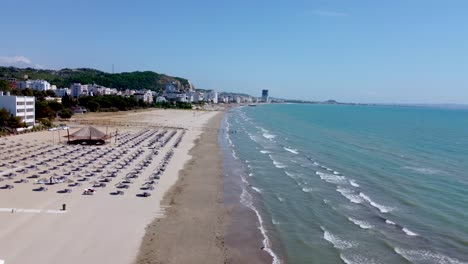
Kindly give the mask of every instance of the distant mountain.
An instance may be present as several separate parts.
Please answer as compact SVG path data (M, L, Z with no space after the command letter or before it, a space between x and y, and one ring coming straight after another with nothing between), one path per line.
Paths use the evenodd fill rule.
M150 71L138 72L126 72L113 74L93 69L85 68L72 69L50 70L27 68L5 67L0 67L0 77L13 77L22 80L26 74L29 79L43 79L58 87L69 87L71 83L96 84L111 88L116 88L120 90L129 89L146 89L156 91L161 91L166 83L171 82L175 82L179 89L189 89L189 83L187 79L176 77L166 75Z

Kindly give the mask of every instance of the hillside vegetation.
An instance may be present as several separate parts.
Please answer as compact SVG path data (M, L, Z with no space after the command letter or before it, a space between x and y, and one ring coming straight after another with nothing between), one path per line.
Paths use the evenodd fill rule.
M183 78L175 77L170 76L150 71L138 72L140 71L117 73L113 74L93 69L84 68L74 69L49 70L28 68L0 67L0 77L13 77L23 81L24 76L27 75L29 79L41 79L45 80L59 88L64 87L69 87L71 84L76 82L84 84L96 84L111 88L116 88L120 90L129 89L144 89L156 91L161 91L166 83L171 82L176 82L179 88L188 89L188 80Z

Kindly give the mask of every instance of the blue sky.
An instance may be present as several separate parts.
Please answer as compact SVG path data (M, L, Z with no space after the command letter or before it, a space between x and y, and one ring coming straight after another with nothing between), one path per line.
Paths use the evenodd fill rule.
M116 72L142 70L149 70L190 79L197 87L225 91L243 92L259 96L261 89L270 89L270 96L314 100L332 99L351 102L400 103L468 103L468 0L402 0L382 1L368 0L266 1L240 0L234 1L176 0L172 1L144 0L123 1L115 0L3 0L0 28L0 64L41 67L58 69L63 68L89 67L111 72L114 63Z

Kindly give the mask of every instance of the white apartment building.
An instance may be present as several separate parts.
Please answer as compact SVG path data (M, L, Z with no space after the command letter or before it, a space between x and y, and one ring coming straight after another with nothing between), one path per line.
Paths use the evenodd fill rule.
M88 95L88 85L83 85L80 83L73 83L70 87L71 96L73 97L77 97L84 96Z
M164 93L165 95L173 93L177 93L178 91L177 86L176 88L176 83L174 82L169 83L165 84L164 91Z
M17 88L20 89L26 89L28 88L33 90L42 91L46 91L51 89L51 87L50 83L44 80L28 80L24 81L21 81L17 82Z
M14 116L22 118L23 122L29 127L27 128L32 128L35 124L35 97L25 96L11 96L8 91L5 95L0 90L0 108L4 108L8 111Z
M218 92L214 91L210 91L210 92L205 93L205 101L211 102L215 104L219 103L218 102Z
M134 95L137 101L143 100L146 103L152 103L153 101L153 95L151 91L141 91L134 93Z
M135 90L131 90L127 89L121 94L125 96L130 96L135 94L136 92Z
M66 95L71 95L71 90L68 88L59 88L55 90L55 93L57 97L62 97Z

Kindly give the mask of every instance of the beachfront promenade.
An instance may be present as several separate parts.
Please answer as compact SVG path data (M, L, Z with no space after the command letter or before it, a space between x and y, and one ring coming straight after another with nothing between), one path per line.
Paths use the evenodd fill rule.
M173 111L168 110L96 116L92 118L98 123L106 119L113 123L111 129L119 132L103 146L66 145L66 132L61 132L61 143L57 142L58 132L45 131L8 137L0 139L0 229L0 259L7 263L81 263L85 262L100 263L130 263L135 260L146 226L155 218L164 216L165 209L160 203L164 195L177 180L178 172L190 158L189 151L194 146L194 141L202 132L196 129L182 129L182 127L202 127L216 112ZM71 133L85 126L78 122L71 129ZM149 127L139 125L138 121L145 124L155 124ZM106 127L97 127L102 131L106 131ZM127 125L119 125L120 121Z

